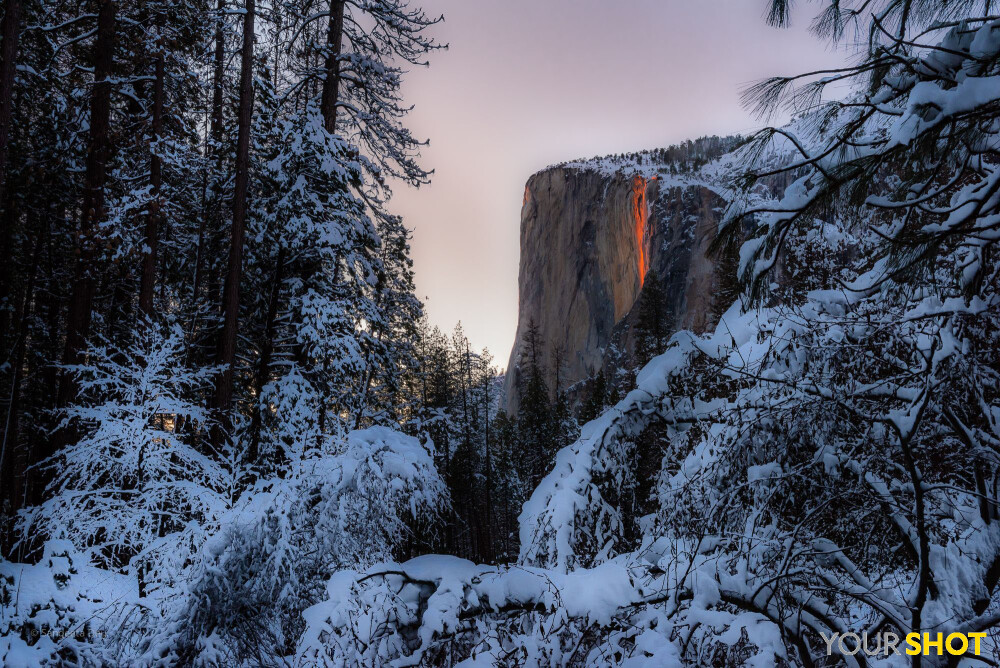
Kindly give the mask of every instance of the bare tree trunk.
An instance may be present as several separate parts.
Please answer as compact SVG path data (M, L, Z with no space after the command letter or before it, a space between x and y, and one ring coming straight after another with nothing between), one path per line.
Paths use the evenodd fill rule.
M223 85L224 81L225 37L223 20L225 8L224 0L218 0L217 7L211 100L211 109L205 143L205 165L202 196L202 215L200 220L192 295L194 310L191 326L191 339L193 344L198 334L201 311L199 298L204 283L208 285L205 303L213 305L220 303L213 260L218 253L218 238L221 227L221 210L219 192L208 193L210 188L215 189L217 185L216 179L222 168L221 149L223 126ZM211 164L215 164L214 175ZM192 355L196 344L192 346Z
M243 40L241 56L240 92L238 118L238 129L232 224L229 256L222 301L223 315L223 326L219 342L219 361L223 368L217 376L215 396L216 423L213 429L212 442L217 448L223 444L228 435L231 418L229 414L232 406L234 370L236 352L244 237L247 212L247 200L249 169L249 152L253 98L253 61L255 6L254 0L246 0L243 22Z
M0 27L0 97L0 207L7 201L7 163L13 103L13 88L20 28L21 0L5 0L5 11ZM0 308L4 308L3 326L0 330L0 335L5 337L7 328L7 303L10 298L10 269L13 258L13 232L14 220L5 206L0 213L0 241L3 245L0 254L4 266L0 288ZM5 341L0 341L0 345L5 345Z
M113 0L98 0L98 19L96 36L93 47L94 83L91 98L89 142L83 200L81 210L79 251L67 321L67 329L63 360L63 364L77 364L89 333L96 282L93 263L96 248L95 231L96 225L105 214L105 187L110 149L109 129L111 106L111 79L116 32L116 6ZM64 405L75 397L77 390L75 379L69 374L63 374L58 400Z
M43 239L43 234L39 231L36 237L32 254L27 285L15 319L19 324L12 357L12 377L6 417L0 437L0 487L4 495L0 497L0 505L7 504L11 510L19 509L25 492L26 468L30 464L29 457L18 451L20 404L31 312L34 296ZM0 547L0 554L8 554L9 545L5 542Z
M21 0L5 0L6 7L0 27L0 75L0 202L3 197L3 190L6 184L6 170L13 103L13 86L16 69L16 61L19 42L21 5Z
M152 140L156 145L151 154L150 174L152 190L152 197L147 214L145 232L145 242L146 248L143 258L140 286L139 305L140 311L148 317L153 315L153 298L156 281L159 234L159 223L162 206L161 188L162 184L162 164L157 151L161 150L158 144L163 132L165 60L162 34L158 31L157 53L155 57L155 72L153 101Z
M345 0L331 0L327 37L328 50L325 62L326 77L323 85L321 103L321 111L323 115L325 129L332 134L335 130L337 107L339 100L340 68L340 60L344 22Z
M278 252L266 319L265 331L255 381L255 404L252 417L250 447L246 458L252 465L256 465L260 457L260 446L262 426L262 412L260 402L260 396L267 381L274 351L274 338L276 334L276 326L281 285L283 278L286 251L284 246L280 246Z

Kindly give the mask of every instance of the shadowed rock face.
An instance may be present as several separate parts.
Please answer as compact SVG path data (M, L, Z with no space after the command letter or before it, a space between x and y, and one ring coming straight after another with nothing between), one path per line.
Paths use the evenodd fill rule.
M617 360L632 355L636 342L632 332L638 316L636 308L648 270L656 273L664 292L664 310L673 331L686 327L700 332L715 325L719 276L716 262L706 255L725 202L705 185L680 184L676 179L641 176L625 171L609 174L583 167L559 166L539 172L528 180L521 216L521 258L519 276L519 322L505 383L507 412L516 412L519 403L520 361L529 324L535 323L545 352L547 385L554 390L555 378L551 352L558 347L566 358L559 379L564 389L594 376L607 361L613 346Z

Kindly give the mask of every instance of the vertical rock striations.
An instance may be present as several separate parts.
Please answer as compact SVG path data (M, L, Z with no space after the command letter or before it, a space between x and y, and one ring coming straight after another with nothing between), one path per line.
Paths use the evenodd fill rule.
M654 272L661 287L670 331L688 327L700 332L716 323L720 277L718 263L706 253L725 203L713 183L711 166L699 170L675 163L650 165L643 155L626 160L625 165L604 160L564 164L541 171L528 179L521 215L519 290L519 322L505 382L506 407L509 412L517 411L522 371L520 365L527 331L533 322L544 347L548 387L554 390L555 378L551 352L559 348L565 360L559 379L574 398L573 386L592 377L613 357L618 360L632 355L636 343L633 331L638 315L637 305L648 276ZM736 140L720 140L727 151Z

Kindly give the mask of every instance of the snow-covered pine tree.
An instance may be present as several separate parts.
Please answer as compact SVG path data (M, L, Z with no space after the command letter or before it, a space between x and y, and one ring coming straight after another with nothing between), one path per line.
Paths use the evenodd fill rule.
M252 194L252 246L248 252L257 269L250 279L262 281L250 311L256 314L256 360L246 374L241 396L249 392L251 460L267 445L268 393L290 388L280 378L295 366L297 393L306 379L320 434L333 435L356 426L396 420L401 374L413 364L414 326L421 308L414 295L407 231L399 218L385 212L386 175L402 176L416 185L427 177L414 160L417 143L400 124L404 111L398 96L400 70L385 59L398 58L414 63L435 45L419 34L432 23L421 12L391 3L335 3L315 13L310 6L287 5L289 13L273 12L264 19L270 73L260 78L263 121L254 141L259 187ZM358 37L358 23L373 21L380 35Z
M21 516L22 533L26 538L40 535L69 540L81 554L87 554L94 564L113 570L128 571L138 576L142 595L147 582L165 583L178 575L169 568L178 568L228 507L229 475L216 453L206 450L201 440L205 434L206 412L190 399L209 382L210 369L188 369L183 366L184 338L180 326L160 327L147 320L132 332L132 342L125 350L106 342L87 348L87 363L66 369L79 387L78 399L61 411L63 422L73 421L81 437L39 465L52 471L47 501ZM148 575L149 569L166 571Z

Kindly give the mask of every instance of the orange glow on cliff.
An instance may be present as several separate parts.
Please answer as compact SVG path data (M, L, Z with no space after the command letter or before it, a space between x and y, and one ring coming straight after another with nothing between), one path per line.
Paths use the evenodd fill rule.
M646 192L648 183L644 177L638 175L634 177L632 188L632 204L638 252L638 270L640 289L643 285L645 276L648 270L648 262L646 255L644 243L648 221L648 210Z

